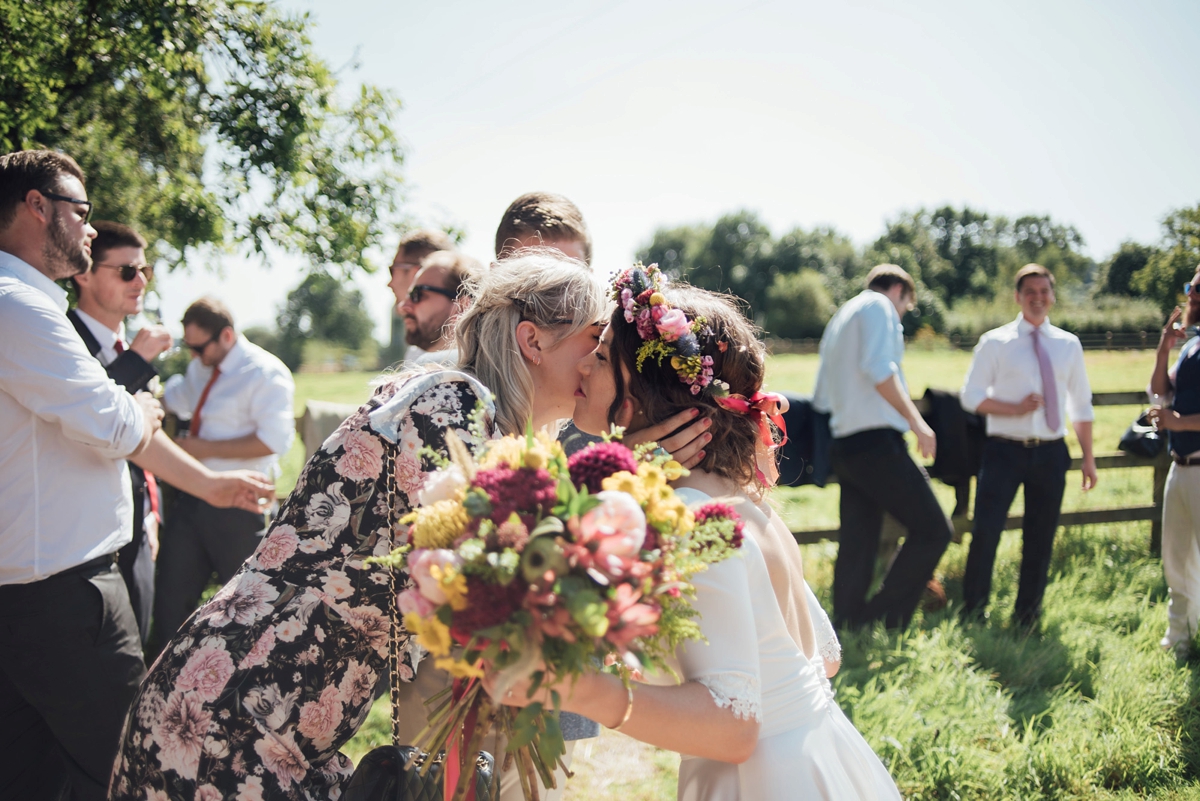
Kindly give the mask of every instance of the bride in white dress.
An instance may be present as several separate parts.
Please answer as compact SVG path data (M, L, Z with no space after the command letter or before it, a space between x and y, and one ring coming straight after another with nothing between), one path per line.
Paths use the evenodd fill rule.
M700 406L712 421L703 461L675 486L690 505L714 498L733 503L746 525L742 552L697 576L695 604L706 641L689 643L676 654L683 683L674 687L637 684L632 695L611 674L587 674L562 692L564 709L582 714L645 742L681 753L678 794L680 801L781 801L795 799L897 799L901 798L885 767L837 706L827 676L836 672L841 652L829 621L804 581L800 553L786 527L762 495L773 481L772 455L765 444L774 397L762 395L763 349L747 320L723 297L687 286L660 291L655 299L686 314L687 321L704 320L692 342L683 342L683 356L699 354L712 372L681 375L668 358L658 367L652 357L636 372L636 351L662 331L638 323L638 297L648 278L623 297L620 290L628 271L618 279L616 295L621 304L595 353L582 362L574 421L584 432L599 433L613 423L654 422L690 406ZM529 702L520 688L498 700L518 706ZM708 388L721 381L730 395L718 402ZM669 326L680 321L657 312Z

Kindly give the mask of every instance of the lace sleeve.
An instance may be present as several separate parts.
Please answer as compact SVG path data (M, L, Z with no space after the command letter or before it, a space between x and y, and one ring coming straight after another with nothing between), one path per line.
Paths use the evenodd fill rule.
M810 587L805 581L805 589L810 615L813 625L819 655L827 662L840 662L842 657L841 647L835 631L826 613Z
M718 707L731 709L736 717L743 720L753 719L762 722L762 707L759 677L738 672L721 672L698 677L695 680L707 688Z

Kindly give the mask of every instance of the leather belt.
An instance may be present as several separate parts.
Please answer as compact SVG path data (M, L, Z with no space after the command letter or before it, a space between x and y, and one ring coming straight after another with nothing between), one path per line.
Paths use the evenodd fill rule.
M991 435L989 439L1022 446L1026 448L1034 448L1046 445L1062 442L1063 438L1048 439L1032 438L1020 439L1007 437L996 435Z
M1195 466L1200 465L1200 455L1194 455L1186 457L1180 455L1173 451L1171 451L1171 457L1176 464L1182 466Z
M117 562L118 558L118 552L114 552L96 557L85 562L54 574L56 576L95 571L107 569Z

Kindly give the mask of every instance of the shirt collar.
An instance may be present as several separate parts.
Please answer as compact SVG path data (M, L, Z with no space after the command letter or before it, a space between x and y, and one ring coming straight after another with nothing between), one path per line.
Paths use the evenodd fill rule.
M237 340L234 345L218 365L223 374L229 374L236 370L241 364L245 362L248 356L244 343L244 337L239 334Z
M1030 334L1036 328L1029 321L1025 319L1023 313L1018 313L1016 322L1018 333L1022 335ZM1051 322L1048 315L1041 325L1036 327L1039 333L1046 334L1051 326Z
M68 310L67 292L56 283L34 267L21 259L4 251L0 251L0 272L8 273L20 281L45 293L64 314Z
M124 323L120 324L119 330L115 332L77 307L75 312L88 328L102 348L113 349L118 340L124 344Z

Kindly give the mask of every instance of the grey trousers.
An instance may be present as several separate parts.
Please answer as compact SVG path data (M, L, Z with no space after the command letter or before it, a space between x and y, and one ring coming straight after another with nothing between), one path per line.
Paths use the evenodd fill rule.
M138 630L124 582L111 557L29 584L0 586L0 799L98 801L105 798L127 709L145 672Z

